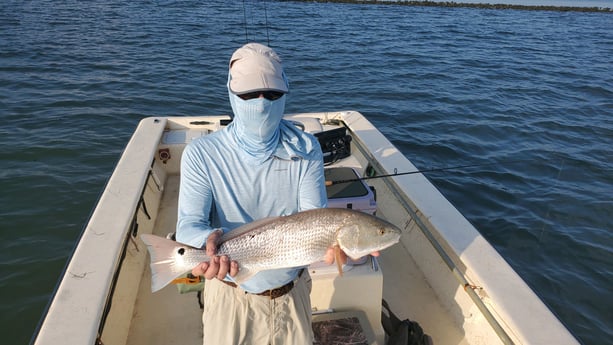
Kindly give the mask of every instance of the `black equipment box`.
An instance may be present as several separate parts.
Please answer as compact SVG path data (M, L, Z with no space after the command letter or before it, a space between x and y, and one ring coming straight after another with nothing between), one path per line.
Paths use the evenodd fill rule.
M324 164L330 164L349 156L351 152L350 144L352 137L346 134L346 128L341 128L343 127L317 133L314 134L319 142L323 152Z

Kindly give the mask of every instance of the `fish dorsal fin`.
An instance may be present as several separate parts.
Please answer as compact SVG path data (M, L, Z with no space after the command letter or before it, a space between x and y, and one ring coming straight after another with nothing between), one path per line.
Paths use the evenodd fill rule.
M264 218L257 220L251 222L240 226L228 232L223 235L220 241L221 243L237 238L241 236L265 225L274 222L283 216L275 216L271 217Z

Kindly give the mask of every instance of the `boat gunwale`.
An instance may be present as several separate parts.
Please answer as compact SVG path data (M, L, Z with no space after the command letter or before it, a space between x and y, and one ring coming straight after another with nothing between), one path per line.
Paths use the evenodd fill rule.
M109 215L118 218L132 219L137 211L142 193L147 183L152 162L168 119L157 117L150 117L141 120L121 155L98 200L68 259L67 264L49 301L48 305L34 334L31 344L53 344L64 343L69 338L71 343L96 343L112 298L112 292L130 234L130 227L123 223L118 223L115 228L98 229L99 222ZM124 171L130 171L127 179ZM90 260L93 255L97 260ZM71 327L61 327L67 324Z

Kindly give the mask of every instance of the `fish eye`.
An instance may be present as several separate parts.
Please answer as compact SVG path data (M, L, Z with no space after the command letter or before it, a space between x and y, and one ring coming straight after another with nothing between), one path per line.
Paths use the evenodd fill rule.
M185 251L185 248L179 248L177 252L178 252L179 255L184 255Z
M386 231L384 228L380 228L378 232L380 236L381 235L383 235L387 232Z

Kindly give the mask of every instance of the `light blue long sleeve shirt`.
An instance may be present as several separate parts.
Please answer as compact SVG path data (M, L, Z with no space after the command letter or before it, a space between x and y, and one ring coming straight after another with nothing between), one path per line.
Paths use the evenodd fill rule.
M289 215L300 211L327 206L322 152L316 138L309 134L301 132L288 122L282 120L280 141L275 152L266 160L260 161L245 153L239 146L236 140L232 124L221 130L195 140L186 146L182 157L180 187L178 205L177 240L182 243L201 248L205 245L207 237L215 229L220 228L226 232L246 223L263 218L273 216ZM284 285L296 278L300 268L264 270L240 285L245 291L257 293ZM228 274L226 280L232 280Z

